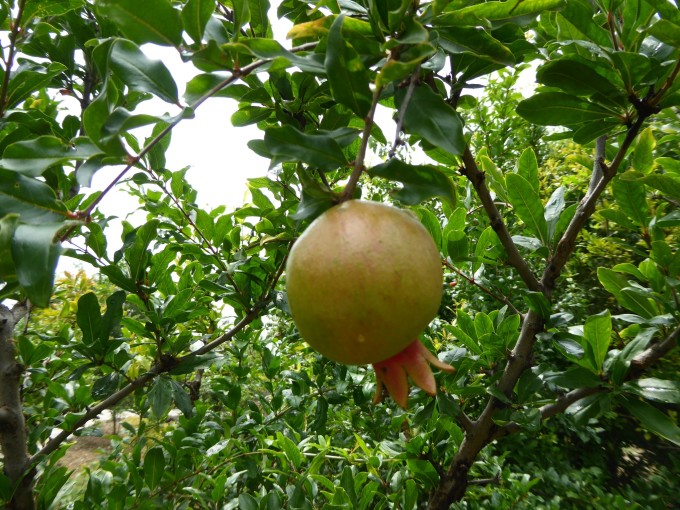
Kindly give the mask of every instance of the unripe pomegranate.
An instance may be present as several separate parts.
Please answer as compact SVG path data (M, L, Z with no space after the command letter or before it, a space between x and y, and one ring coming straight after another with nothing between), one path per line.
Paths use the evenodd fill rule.
M443 369L453 370L430 353L417 338L436 314L441 300L443 275L439 253L429 233L415 217L406 211L378 202L350 200L332 208L315 220L295 243L290 253L286 270L286 283L289 305L295 322L303 338L316 350L328 358L347 364L373 364L377 377L376 401L381 400L383 385L399 405L405 408L408 394L407 373L418 387L433 395L437 392L429 362Z

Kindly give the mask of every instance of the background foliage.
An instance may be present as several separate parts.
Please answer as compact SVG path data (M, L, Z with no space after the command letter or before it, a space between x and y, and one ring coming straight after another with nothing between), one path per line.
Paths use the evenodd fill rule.
M0 93L0 269L3 329L0 338L0 500L9 508L326 508L670 508L677 497L680 384L677 379L680 194L679 133L680 12L675 1L510 0L506 2L233 0L14 0L0 5L3 46ZM388 401L372 406L374 379L366 367L340 366L311 351L300 338L288 314L284 289L286 253L312 219L341 200L356 196L411 208L433 235L446 269L442 307L421 340L457 371L439 375L436 399L413 390L406 411ZM248 148L272 161L268 174L248 180L249 201L236 208L202 209L185 171L166 158L173 128L217 97L238 101L234 126L257 125L262 133ZM62 459L77 437L103 433L91 420L107 409L134 414L109 436L112 446L99 461L74 471ZM125 221L118 240L97 205L113 189L139 198L140 222ZM172 71L145 53L147 43L174 48L196 75L187 83L177 83ZM78 258L94 277L82 272L54 277L58 257ZM106 190L91 189L92 176L106 166L121 170ZM280 18L292 24L287 41L275 41L271 24ZM139 112L147 101L164 101L169 113L161 117ZM381 131L375 113L393 115L397 136ZM64 97L75 98L80 110L65 109Z

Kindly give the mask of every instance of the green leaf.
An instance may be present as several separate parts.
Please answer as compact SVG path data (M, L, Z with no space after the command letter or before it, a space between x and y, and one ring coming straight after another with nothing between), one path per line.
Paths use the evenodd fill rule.
M537 196L540 191L539 182L538 165L536 155L533 149L530 147L523 151L517 163L517 174L525 178L527 182L531 185Z
M316 135L304 133L289 125L285 125L266 129L264 140L266 146L271 154L284 161L303 161L322 170L333 170L344 167L348 162L339 144L332 137L321 135Z
M653 152L656 145L656 141L653 134L652 128L647 128L640 133L633 153L631 162L634 169L644 174L648 174L652 171L654 164Z
M100 150L85 138L79 138L67 144L57 137L45 135L31 140L16 142L7 146L0 161L0 167L33 177L37 177L41 175L51 166L73 160L83 160L91 157L96 154L100 153Z
M236 127L241 127L257 123L266 120L274 113L274 108L249 105L245 105L231 115L231 123Z
M459 53L469 53L473 55L477 58L484 58L498 64L512 66L515 62L515 57L510 49L504 44L495 38L487 31L480 27L440 27L438 30L440 38L439 43L446 51L454 54Z
M529 230L537 236L543 246L547 246L548 234L548 226L544 215L545 213L544 208L536 191L526 179L520 175L513 173L509 173L506 177L509 199L518 217L522 220Z
M31 223L36 224L53 223L64 220L67 213L65 205L57 199L53 189L43 182L24 176L12 171L0 169L0 217L10 214L19 214L21 223Z
M270 6L269 0L249 0L249 9L251 14L250 25L252 31L254 31L257 36L264 37L271 35L268 13Z
M410 100L405 104L407 90L401 89L397 92L395 100L399 110L407 109L403 113L403 123L405 131L418 135L434 145L454 155L461 155L465 148L465 142L463 134L463 122L458 113L427 85L421 85L414 88Z
M562 388L571 389L586 387L592 388L601 386L604 383L593 372L582 367L574 367L562 372L546 372L540 375L544 383L553 384Z
M614 114L598 105L576 96L558 92L541 92L519 103L516 110L519 115L530 122L540 125L553 126L573 126L588 122L601 122L606 119L614 118Z
M592 96L596 94L600 94L605 97L610 96L617 92L617 87L585 63L567 57L550 61L538 68L536 75L537 82L552 87L558 88L568 94L575 96Z
M524 297L525 302L526 302L530 309L534 311L540 315L543 319L549 319L551 314L551 307L550 303L546 297L540 292L528 292Z
M446 12L442 14L434 19L434 24L445 26L474 26L478 24L480 20L500 21L525 16L542 14L544 11L557 9L561 7L566 3L565 0L524 0L520 1L492 1L456 9L450 12Z
M651 72L652 68L651 59L645 55L640 53L625 52L621 51L611 52L610 57L616 69L619 73L625 85L627 91L632 94L641 87L641 81Z
M680 446L680 428L675 421L656 408L642 401L627 398L620 401L621 403L636 419L638 419L644 428L666 439L679 446Z
M55 240L56 234L64 228L64 223L46 223L37 225L33 224L22 224L17 227L12 244L12 255L15 263L18 281L32 303L39 307L48 307L51 296L54 280L54 276L58 260L61 253L61 244Z
M331 26L328 36L328 44L326 49L325 64L326 72L333 96L338 102L348 107L361 118L366 117L371 107L372 95L369 87L370 77L359 55L344 37L342 31L342 25L346 16L340 15L335 20Z
M410 205L415 205L429 198L438 197L445 199L454 207L456 203L456 194L452 181L442 172L433 165L412 165L393 158L388 161L369 169L369 175L376 176L402 183L403 187L393 194L401 202Z
M123 307L126 297L126 292L119 290L110 295L106 301L107 307L105 312L101 319L101 325L99 337L99 341L104 345L106 344L110 336L115 335L123 315Z
M646 194L644 186L641 182L620 178L616 178L612 185L612 191L618 207L622 211L639 226L643 227L647 227L649 220L649 207L647 203Z
M96 400L102 400L110 396L118 389L121 377L116 371L98 379L93 383L91 391L91 397Z
M144 479L148 487L153 490L153 489L157 488L161 481L166 467L165 457L161 446L152 446L146 453L144 457L143 467L144 473Z
M201 43L205 28L212 15L215 10L215 0L188 0L181 11L181 16L184 29L187 33L196 43Z
M233 29L235 34L235 38L238 38L238 34L241 28L245 26L250 20L250 12L248 0L232 0L233 10Z
M147 395L153 417L157 420L161 420L166 417L170 409L173 398L173 385L169 378L164 376L160 376L156 378L154 383Z
M112 80L107 80L98 95L89 105L83 113L82 119L83 125L87 134L93 142L105 152L112 156L122 157L126 155L126 151L119 138L112 139L107 139L105 143L102 139L102 131L109 115L115 106L118 100L118 90ZM108 53L107 45L101 44L92 52L95 54L100 51Z
M114 42L111 48L109 65L111 70L127 85L134 90L152 93L167 102L174 104L179 104L179 99L177 86L170 72L162 61L148 58L137 45L130 41L119 39Z
M169 0L99 0L96 5L98 10L103 17L112 21L118 26L125 36L138 44L151 43L170 46L179 46L182 42L182 22L179 11L175 9Z
M627 382L622 386L622 390L629 392L649 400L655 401L668 404L680 404L680 381L666 380L655 378L645 378Z
M259 510L259 506L257 501L251 494L243 493L238 496L239 510Z
M193 414L193 404L189 395L183 386L173 379L170 379L172 387L172 391L173 399L178 408L183 414L186 418L191 418Z
M277 443L279 447L283 450L286 456L296 470L301 466L303 461L304 461L303 456L298 447L291 439L285 436L281 432L277 432Z
M36 92L47 86L54 78L62 73L66 70L66 66L56 62L52 62L46 67L39 65L23 65L13 72L9 83L6 101L4 108L6 111L16 106Z
M555 190L546 204L544 216L548 226L548 237L551 241L556 231L557 225L565 208L565 200L564 198L566 190L565 186L560 186Z
M612 325L610 312L607 310L599 314L588 317L584 326L584 355L591 363L592 367L596 373L602 372L603 364L611 341Z
M646 176L638 181L662 192L663 195L674 199L675 200L680 200L680 178L672 176L668 174L662 174L654 173ZM627 172L621 176L625 176L628 172Z
M661 19L647 29L648 34L665 43L677 48L680 47L680 24L667 20Z
M82 341L87 345L91 345L99 339L100 335L102 319L101 312L98 300L96 296L93 292L88 292L79 298L78 303L78 307L76 317L77 323L82 333Z
M151 220L138 228L134 235L134 240L131 246L125 252L125 259L127 260L131 277L133 281L140 282L144 280L144 275L149 262L149 256L147 249L150 243L156 239L157 234L158 220Z
M16 280L16 269L12 257L12 239L19 222L19 214L6 214L0 218L0 282L6 282Z

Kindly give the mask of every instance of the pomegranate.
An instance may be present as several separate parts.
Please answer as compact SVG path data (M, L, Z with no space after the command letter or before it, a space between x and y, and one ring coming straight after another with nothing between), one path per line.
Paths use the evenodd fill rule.
M350 200L328 210L312 223L292 247L286 267L286 284L288 300L294 321L301 335L311 347L330 359L346 364L372 364L376 372L377 386L374 401L380 402L384 387L401 407L406 407L408 392L407 374L420 387L431 395L436 394L436 385L429 363L445 370L454 370L448 365L441 362L424 347L417 338L438 311L443 289L443 275L439 253L429 233L412 214L389 205L370 201Z

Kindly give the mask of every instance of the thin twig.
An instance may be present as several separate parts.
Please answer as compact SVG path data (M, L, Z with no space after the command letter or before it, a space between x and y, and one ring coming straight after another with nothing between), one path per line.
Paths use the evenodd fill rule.
M518 315L522 316L522 314L512 303L506 296L500 295L495 293L490 289L481 284L461 271L444 258L443 262L445 266L463 278L470 284L475 286L494 299L506 305Z
M403 126L404 119L406 111L413 95L414 90L420 74L420 65L418 65L412 74L407 90L401 105L397 119L394 142L388 154L390 159L395 157L398 146L404 143L401 137L401 133Z
M343 202L352 198L359 180L365 169L364 165L370 134L374 124L374 118L376 109L383 88L376 86L374 91L370 108L365 120L361 143L359 149L355 162L353 171L341 195L339 202Z
M80 217L88 217L94 209L101 201L120 181L128 172L132 168L172 131L184 118L182 115L178 115L175 119L162 130L135 156L130 159L125 167L102 192L87 208L86 210L80 213ZM270 62L272 59L263 59L254 62L237 70L233 71L231 76L212 88L208 91L191 105L184 110L186 111L195 110L207 100L232 83L248 75L255 70L265 64ZM318 43L314 42L301 45L291 49L292 52L306 51L315 47Z
M4 117L7 106L7 96L9 88L10 77L16 54L16 43L20 33L22 20L26 3L26 0L20 0L18 4L17 14L13 21L13 26L9 38L10 43L8 57L6 61L6 67L0 91L0 118Z

